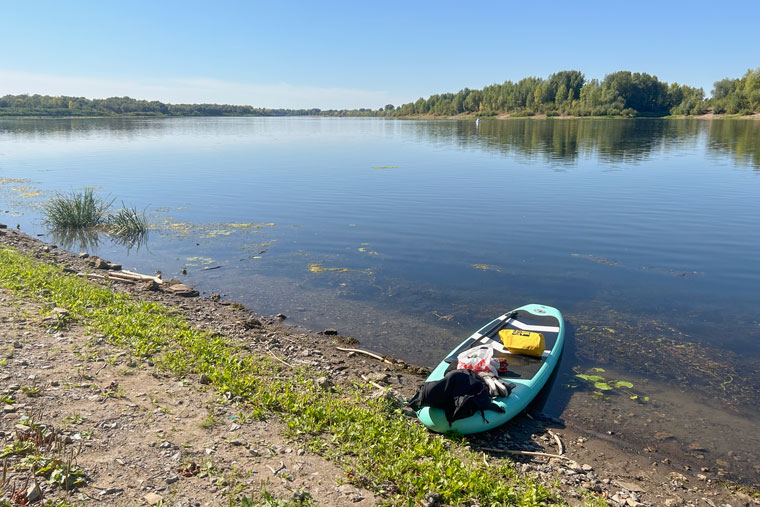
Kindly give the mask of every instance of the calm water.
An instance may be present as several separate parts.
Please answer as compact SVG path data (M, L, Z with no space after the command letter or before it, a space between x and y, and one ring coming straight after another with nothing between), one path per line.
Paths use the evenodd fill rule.
M751 429L758 420L760 337L760 122L675 120L522 120L473 122L290 118L159 119L155 120L0 120L0 220L78 251L84 249L146 273L158 269L207 293L218 292L267 314L285 313L292 322L316 329L331 327L360 339L363 347L431 366L473 330L504 310L535 301L561 308L571 328L568 348L544 409L602 432L614 430L629 442L646 443L656 431L666 430L676 437L660 445L663 452L680 452L756 482L759 442ZM56 192L89 187L147 212L154 227L146 244L128 249L103 238L87 245L47 235L38 206ZM572 376L603 367L605 378L632 381L634 390L598 393ZM687 447L695 441L708 449L701 459Z

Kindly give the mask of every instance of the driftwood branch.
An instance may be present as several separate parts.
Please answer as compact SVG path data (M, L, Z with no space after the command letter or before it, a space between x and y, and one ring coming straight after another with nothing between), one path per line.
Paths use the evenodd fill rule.
M275 359L280 362L291 368L293 368L293 366L287 362L280 358L273 352L270 350L269 349L269 354Z
M514 450L498 449L494 448L480 448L481 451L486 451L500 453L504 453L516 455L539 456L539 457L556 458L567 460L571 460L568 457L560 455L541 452L528 451Z
M557 445L558 449L558 454L563 456L564 452L564 446L559 436L555 433L550 430L547 429L547 431L554 439Z
M366 375L361 375L361 378L367 382L374 387L378 388L384 391L386 391L388 388L379 384L378 384L373 381L369 380L369 379Z
M156 276L142 274L126 270L112 272L112 274L116 274L125 275L135 280L140 281L149 281L151 280L155 282L159 285L165 283L162 279Z
M337 350L348 352L360 353L392 365L393 363L387 359L377 354L367 351L360 349L356 349L336 347Z

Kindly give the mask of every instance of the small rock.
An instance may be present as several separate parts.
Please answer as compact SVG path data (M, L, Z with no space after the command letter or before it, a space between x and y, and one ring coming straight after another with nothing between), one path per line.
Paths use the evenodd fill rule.
M689 444L688 448L690 451L699 452L707 452L706 448L697 443L693 443Z
M617 483L620 487L625 489L631 492L642 492L644 491L641 487L634 483L622 481L620 481L618 479Z
M319 388L324 389L330 389L333 385L331 381L326 377L318 377L315 382Z
M144 280L146 281L139 282L138 285L139 288L144 291L149 291L154 292L159 290L159 286L157 282L154 280Z
M677 498L671 498L665 499L663 503L665 507L674 507L680 505L684 501L679 497L675 497Z
M166 482L167 484L171 484L175 483L179 481L179 477L177 475L173 475L166 478Z
M432 492L427 494L421 503L421 507L434 507L440 504L441 497L440 493Z
M93 256L89 257L87 262L93 267L96 269L108 269L108 267L109 263L103 259L97 256Z
M146 502L151 506L156 505L163 501L163 497L155 493L151 493L153 492L147 494L143 497Z
M244 320L237 321L246 329L251 329L263 327L261 321L256 318L252 317L249 318Z
M658 432L654 434L654 438L659 441L665 441L675 439L674 435L664 432Z
M183 297L195 297L199 296L199 292L193 289L182 283L178 283L170 286L166 289L176 295Z
M37 501L42 498L42 493L39 487L36 482L29 486L26 492L26 496L28 503L33 503Z
M387 383L389 376L388 374L379 372L368 373L367 378L371 381L379 383Z
M284 320L288 318L287 317L286 315L282 313L279 313L274 317L280 320Z
M331 336L336 335L338 334L337 330L336 330L332 328L326 328L320 333L326 336Z
M84 259L88 258L89 256L90 255L86 252L80 252L78 255L79 258Z
M0 223L0 229L6 229L7 227L7 225L2 223Z
M200 384L206 385L211 384L211 378L206 374L201 374L199 380Z
M12 405L4 405L3 408L3 412L6 413L14 413L16 412L16 408Z

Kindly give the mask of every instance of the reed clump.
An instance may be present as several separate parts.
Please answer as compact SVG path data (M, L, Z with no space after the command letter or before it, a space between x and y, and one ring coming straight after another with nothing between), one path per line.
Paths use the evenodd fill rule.
M93 189L85 189L79 192L73 191L68 194L58 194L44 206L45 222L54 229L74 229L91 228L102 226L108 220L109 210L114 201L107 201L96 195Z
M133 207L128 207L122 201L122 208L112 212L111 210L114 200L107 200L96 195L93 189L88 188L81 191L73 191L67 194L58 194L43 207L45 223L55 231L100 230L114 236L134 238L144 236L148 233L148 221L144 214L139 212Z

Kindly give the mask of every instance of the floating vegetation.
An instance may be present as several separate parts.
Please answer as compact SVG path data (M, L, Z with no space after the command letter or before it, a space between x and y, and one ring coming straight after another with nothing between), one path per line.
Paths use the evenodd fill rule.
M502 272L501 271L498 267L490 265L484 264L472 264L472 266L476 269L487 271L489 270L498 272Z
M26 186L24 187L11 187L11 190L17 192L21 198L29 199L38 197L42 195L42 191Z
M188 257L185 259L187 262L187 266L191 266L196 267L209 265L215 262L212 258L198 256L194 256L192 257Z
M369 255L378 256L379 254L378 252L373 250L369 250L365 247L359 247L357 250L362 253L365 253Z
M572 253L571 256L585 259L600 264L609 265L611 266L618 265L618 261L614 260L607 259L603 257L598 256L589 254L584 254Z
M219 236L228 236L232 234L232 230L218 229L214 229L216 230L211 230L200 236L201 238L208 239L215 238Z
M698 392L713 399L719 398L726 406L738 410L760 404L760 392L755 388L760 382L760 371L750 359L725 348L720 349L705 343L697 343L695 338L661 321L620 314L610 310L595 310L589 314L572 316L576 323L575 338L577 344L576 353L580 361L587 363L609 362L626 371L649 378L656 378L667 383Z
M29 179L23 178L0 178L0 185L15 184L22 183L26 183L30 181Z
M200 239L212 239L230 236L236 231L256 230L268 227L274 227L277 223L271 222L259 224L253 223L225 223L195 224L188 222L175 221L172 217L168 218L154 225L153 228L161 231L180 236L187 236L194 232L198 233Z
M321 273L329 271L340 272L347 272L352 271L348 268L334 267L324 267L319 263L313 263L308 266L308 270L315 273Z
M650 400L648 396L639 397L641 396L629 390L634 388L633 382L622 380L608 380L599 374L606 371L601 368L593 368L590 370L598 374L581 373L576 373L573 377L583 381L588 385L592 385L596 391L592 394L596 397L603 396L604 392L619 390L627 394L631 400L649 402ZM579 386L574 383L570 383L565 386L573 389Z

